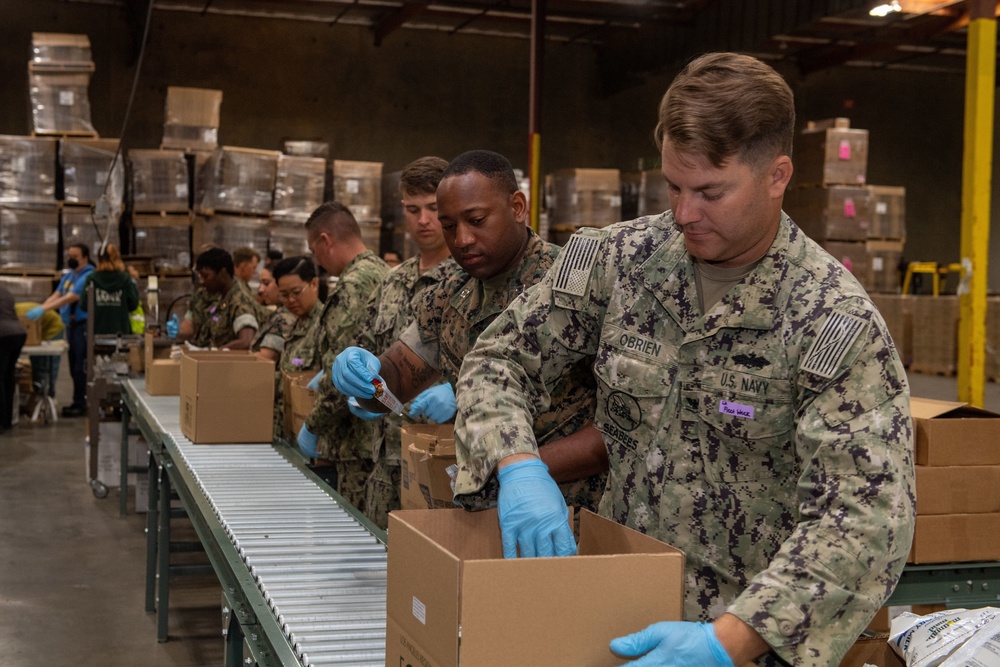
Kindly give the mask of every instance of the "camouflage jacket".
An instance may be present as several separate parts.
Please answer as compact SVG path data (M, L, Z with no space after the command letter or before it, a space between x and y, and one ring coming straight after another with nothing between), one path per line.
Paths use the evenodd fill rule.
M323 310L322 304L317 302L309 313L298 319L293 314L293 324L285 338L275 373L275 401L274 434L276 438L284 434L285 398L283 394L283 372L287 371L292 372L310 370L318 372L320 368L320 358L316 347L318 331Z
M210 328L203 324L209 320L209 309L219 301L220 295L210 293L201 285L195 287L189 303L189 308L184 317L192 322L195 332L190 344L200 347L210 347Z
M297 321L296 316L281 305L275 312L267 312L267 317L264 324L256 333L250 347L251 352L256 352L265 347L276 351L280 353L283 349L286 341Z
M685 619L707 621L729 611L753 627L773 649L760 664L836 665L894 588L910 549L915 509L912 431L906 375L880 314L851 275L785 217L770 249L754 270L705 315L698 306L693 263L670 213L575 234L556 266L538 288L522 296L482 337L465 364L459 384L456 436L460 466L456 494L475 492L491 476L496 462L507 455L535 450L530 419L547 400L546 387L580 358L596 355L593 372L600 382L595 422L603 434L611 460L608 489L600 503L601 514L680 548L686 553Z
M332 290L323 309L317 345L322 368L327 370L320 384L316 404L306 423L307 428L318 437L318 451L321 458L337 461L352 461L367 458L374 427L368 422L356 418L350 414L345 397L335 389L329 377L329 371L337 354L355 343L361 330L371 325L367 318L367 303L389 270L388 266L372 252L366 250L347 265Z
M457 384L458 374L466 355L487 328L507 306L526 290L542 280L559 255L560 247L543 241L529 229L530 237L524 255L518 265L509 271L485 281L473 278L459 268L433 289L422 292L416 307L416 320L399 338L457 389L456 394L465 389ZM556 378L534 417L533 432L535 440L541 445L579 431L594 415L596 383L589 370L590 359L580 358L565 376ZM604 484L604 475L561 486L569 502L595 508ZM490 485L484 489L478 501L466 498L467 506L480 508L493 505L497 487Z
M249 327L256 331L260 326L257 317L257 305L235 282L228 293L207 309L207 318L202 324L202 329L208 328L208 346L215 347L220 347L236 338L239 331L244 328ZM199 329L194 337L200 339L203 335Z

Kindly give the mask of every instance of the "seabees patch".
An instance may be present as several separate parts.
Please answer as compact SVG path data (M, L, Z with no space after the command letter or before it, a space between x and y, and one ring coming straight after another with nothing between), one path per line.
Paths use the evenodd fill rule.
M852 345L862 331L866 328L867 324L863 319L840 311L834 311L828 317L806 357L801 369L827 379L832 378Z
M581 297L587 293L587 288L591 272L596 262L600 245L600 235L594 236L586 235L589 230L585 229L573 235L561 254L561 264L553 286L554 291Z

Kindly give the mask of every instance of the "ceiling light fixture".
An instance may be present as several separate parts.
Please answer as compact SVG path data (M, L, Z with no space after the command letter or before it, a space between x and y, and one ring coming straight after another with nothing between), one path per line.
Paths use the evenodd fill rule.
M889 14L895 12L899 12L903 9L897 0L893 0L891 3L882 4L871 9L869 13L871 16L883 18Z

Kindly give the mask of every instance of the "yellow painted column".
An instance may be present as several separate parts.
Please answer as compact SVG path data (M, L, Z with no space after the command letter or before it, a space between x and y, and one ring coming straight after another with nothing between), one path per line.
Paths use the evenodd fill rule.
M970 21L968 37L964 127L964 146L961 233L961 252L963 272L960 288L960 317L958 349L958 399L980 407L984 405L985 376L986 306L991 198L996 42L995 2L991 0L974 0L970 4Z
M530 134L529 168L530 188L530 225L537 234L540 230L540 218L542 194L542 178L540 165L541 155L541 135L537 131Z

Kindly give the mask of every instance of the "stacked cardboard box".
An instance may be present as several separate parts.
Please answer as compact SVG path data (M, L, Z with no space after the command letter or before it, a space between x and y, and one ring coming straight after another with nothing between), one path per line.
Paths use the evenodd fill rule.
M869 134L867 130L850 128L850 121L846 117L809 122L795 142L795 166L792 183L797 187L807 187L846 184L860 186L866 183Z
M41 134L81 133L90 136L97 136L92 122L88 91L91 75L95 68L91 58L90 42L87 35L47 33L32 33L32 57L28 64L29 76L29 92L33 132Z
M161 273L188 271L192 265L191 246L191 219L189 215L168 215L140 214L132 215L136 254L150 257L152 262L152 270Z
M59 208L56 199L56 171L57 139L13 136L0 136L0 268L11 268L52 271L58 267ZM39 297L38 302L45 300L46 294Z
M138 212L149 212L188 213L190 209L190 185L189 162L184 152L179 150L130 150L128 156L131 190L132 210Z
M263 255L267 251L270 232L267 218L221 215L213 215L208 217L196 216L193 221L192 232L192 247L195 253L207 245L214 245L231 251L240 247L251 247ZM304 229L300 235L305 236Z
M547 208L550 240L563 245L577 228L584 227L603 227L621 220L621 195L620 172L616 169L564 169L553 172L547 180Z
M912 329L913 355L910 367L912 371L944 375L954 375L957 369L957 334L959 315L959 297L952 295L946 296L917 296L913 298L913 321L918 324Z
M161 148L197 151L211 151L218 147L218 131L220 123L220 113L223 93L218 90L182 87L168 87L166 96L164 130Z
M985 369L987 379L996 382L1000 382L1000 297L988 297L987 301Z
M82 244L87 246L93 259L97 261L102 243L102 238L106 238L111 242L118 243L119 237L119 226L116 219L110 222L106 220L95 220L93 210L89 207L69 206L61 209L61 232L64 249L73 244Z
M286 256L308 254L308 248L303 224L315 209L323 203L326 184L327 167L325 158L282 154L278 159L273 208L270 215L270 236L269 249L282 251ZM296 150L306 150L302 147L294 146ZM300 144L313 142L285 142Z
M54 203L56 199L56 174L57 140L53 138L0 135L0 204L8 205L37 204Z
M915 299L920 298L909 295L889 294L872 294L871 299L880 312L882 316L899 355L905 366L909 366L912 362L913 350L913 304Z
M971 561L991 561L1000 559L1000 462L1000 415L961 403L912 398L910 403L915 426L917 515L915 535L909 559L913 563L941 563Z
M367 247L377 254L380 253L381 243L382 173L383 163L340 160L333 160L331 164L333 195L333 199L347 206L353 213L361 228L362 237Z
M283 151L286 155L308 157L321 158L325 160L329 158L329 144L325 142L300 140L290 140L283 143Z
M668 189L666 181L661 171L657 170L646 170L641 173L638 200L637 215L642 216L653 216L668 210L670 206Z
M203 167L199 176L204 182L204 198L199 205L199 212L208 214L219 213L230 213L266 216L271 212L279 154L275 151L225 146L214 151Z
M0 208L0 268L16 268L24 270L52 271L57 267L59 260L59 209L54 206L49 207L24 208L6 207Z
M63 174L64 188L64 200L69 204L93 205L106 195L111 206L120 212L124 198L125 185L123 159L115 159L119 143L117 139L105 139L74 138L60 140L59 152L60 166Z

